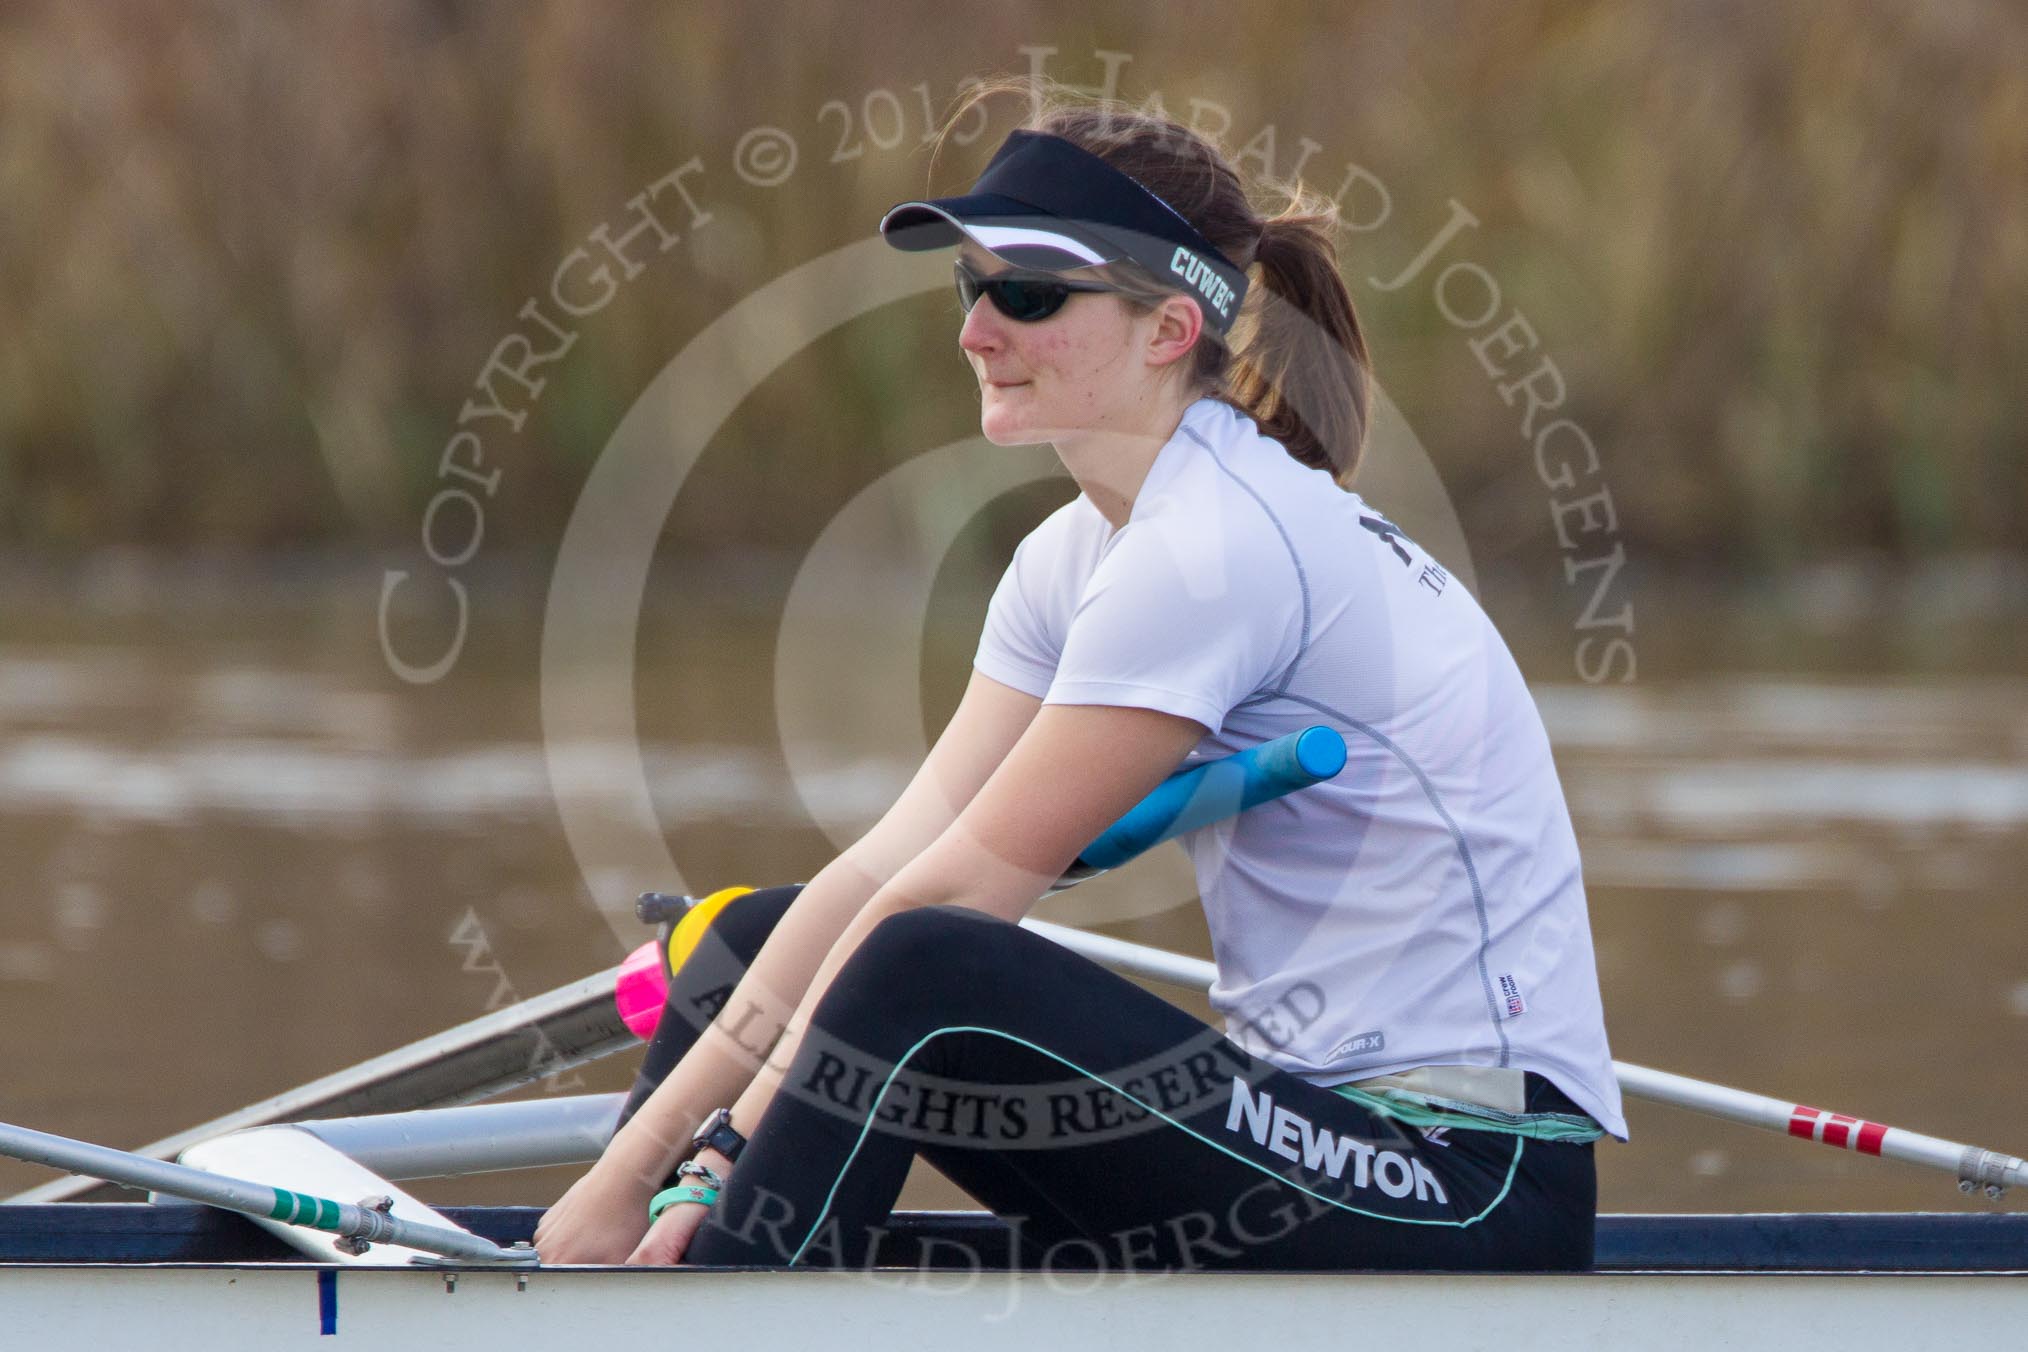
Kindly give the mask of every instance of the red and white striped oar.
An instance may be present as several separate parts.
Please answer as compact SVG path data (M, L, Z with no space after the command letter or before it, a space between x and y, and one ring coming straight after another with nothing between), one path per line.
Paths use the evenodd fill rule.
M1988 1198L1998 1199L2009 1185L2028 1185L2028 1163L2020 1158L1904 1129L1706 1082L1616 1060L1614 1068L1623 1093L1860 1153L1884 1157L1955 1174L1966 1194L1983 1187Z

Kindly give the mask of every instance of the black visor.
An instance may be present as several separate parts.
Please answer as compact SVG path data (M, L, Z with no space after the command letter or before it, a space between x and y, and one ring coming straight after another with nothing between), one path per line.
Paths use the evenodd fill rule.
M1132 178L1069 141L1050 134L1018 130L1010 134L967 195L899 204L886 214L878 228L892 246L909 252L956 246L965 237L1017 268L1057 272L1127 259L1199 302L1207 324L1222 335L1229 331L1246 293L1246 276L1174 210Z

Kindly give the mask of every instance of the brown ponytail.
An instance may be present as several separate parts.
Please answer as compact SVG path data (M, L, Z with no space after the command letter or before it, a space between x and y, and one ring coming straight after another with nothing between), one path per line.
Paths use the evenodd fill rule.
M1336 225L1335 204L1314 205L1299 194L1289 210L1265 222L1255 257L1258 276L1256 323L1234 355L1228 381L1231 398L1304 464L1329 470L1342 483L1349 482L1363 448L1370 396L1367 351L1351 298L1338 270L1332 233Z
M1183 125L1033 77L1008 77L976 86L950 113L935 144L939 152L952 127L975 104L1000 94L1018 95L1031 104L1026 128L1062 137L1107 161L1170 205L1235 264L1249 273L1251 284L1240 316L1226 341L1206 327L1194 351L1188 378L1194 389L1242 408L1301 463L1330 472L1339 484L1349 484L1364 444L1370 399L1369 357L1350 294L1338 270L1334 238L1338 207L1298 185L1272 185L1288 202L1271 218L1256 209L1240 173L1213 142ZM1150 305L1169 293L1131 264L1116 264L1110 269L1125 287L1129 304Z

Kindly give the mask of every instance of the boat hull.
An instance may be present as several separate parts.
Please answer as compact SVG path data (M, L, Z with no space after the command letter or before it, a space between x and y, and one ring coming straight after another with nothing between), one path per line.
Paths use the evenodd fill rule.
M0 1345L28 1348L127 1346L210 1352L344 1346L500 1349L503 1345L612 1346L662 1330L680 1308L683 1346L806 1349L814 1347L1090 1349L1341 1349L1362 1344L1361 1324L1412 1331L1417 1344L1448 1349L1697 1348L2015 1348L2028 1317L2028 1213L1601 1216L1596 1273L1511 1275L1257 1272L1162 1275L1068 1268L1015 1271L991 1265L1008 1241L1005 1226L984 1213L905 1213L895 1217L882 1253L896 1265L868 1271L595 1268L335 1267L309 1262L242 1217L191 1205L0 1206ZM528 1238L541 1211L534 1208L445 1208L447 1217L502 1244Z
M1343 1348L1358 1342L1357 1325L1383 1318L1432 1348L1565 1352L1576 1346L1687 1349L1821 1346L1917 1349L2013 1345L2028 1316L2028 1281L1980 1275L1608 1272L1574 1275L1206 1273L1164 1277L1123 1274L879 1270L871 1272L590 1269L460 1272L268 1265L0 1266L0 1301L12 1346L54 1348L141 1345L167 1352L226 1352L356 1346L498 1350L501 1346L616 1346L670 1324L680 1309L683 1346L770 1349L961 1346L970 1351L1158 1347L1167 1352L1229 1352L1236 1346Z

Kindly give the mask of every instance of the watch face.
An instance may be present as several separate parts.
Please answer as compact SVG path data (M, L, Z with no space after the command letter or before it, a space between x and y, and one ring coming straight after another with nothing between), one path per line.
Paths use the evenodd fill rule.
M745 1143L745 1138L730 1125L730 1110L725 1108L716 1109L701 1123L692 1142L693 1149L711 1148L717 1150L729 1159L736 1160Z

